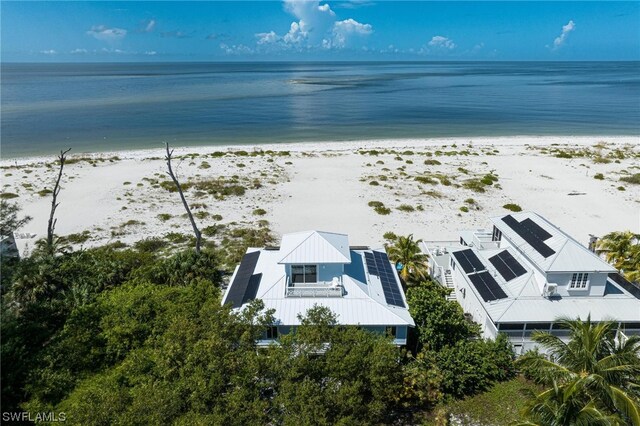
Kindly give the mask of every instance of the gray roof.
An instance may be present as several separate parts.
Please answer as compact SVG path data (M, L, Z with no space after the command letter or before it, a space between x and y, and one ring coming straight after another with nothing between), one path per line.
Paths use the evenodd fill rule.
M536 213L532 212L511 213L511 216L519 222L529 219L552 236L543 242L556 253L546 258L535 249L508 225L502 219L506 216L491 217L491 222L502 232L503 238L507 238L540 270L546 272L616 272L617 270L564 232Z

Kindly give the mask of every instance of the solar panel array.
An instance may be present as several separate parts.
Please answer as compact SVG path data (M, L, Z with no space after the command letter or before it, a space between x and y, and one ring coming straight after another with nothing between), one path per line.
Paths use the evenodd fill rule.
M545 258L557 253L547 245L544 241L552 236L551 235L530 219L526 219L521 222L519 222L509 214L501 219L540 254Z
M378 276L381 282L385 299L387 304L405 308L405 306L394 271L386 254L378 251L365 252L365 260L369 274Z
M234 279L229 289L226 301L228 303L232 303L233 308L241 307L245 302L254 298L257 293L262 274L253 275L260 253L258 250L257 252L248 253L244 255Z
M485 302L506 298L506 294L489 272L484 272L468 275L469 278L478 291Z
M489 260L500 274L505 280L505 281L509 281L526 273L526 269L506 250L505 250L489 258Z
M467 274L475 272L479 272L487 269L471 249L460 251L452 253L460 265Z

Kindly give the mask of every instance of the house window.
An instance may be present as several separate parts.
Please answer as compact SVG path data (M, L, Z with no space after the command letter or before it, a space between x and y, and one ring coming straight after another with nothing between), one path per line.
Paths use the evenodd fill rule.
M395 338L397 333L397 330L395 326L389 326L391 327L386 327L386 334L391 336Z
M291 265L292 283L317 283L317 265Z
M588 278L588 273L573 273L572 276L569 287L571 289L583 289L587 288Z
M496 227L494 225L493 230L492 237L492 241L501 241L502 232Z
M278 338L278 328L275 326L270 326L272 327L268 327L266 331L266 339L269 340L273 340Z

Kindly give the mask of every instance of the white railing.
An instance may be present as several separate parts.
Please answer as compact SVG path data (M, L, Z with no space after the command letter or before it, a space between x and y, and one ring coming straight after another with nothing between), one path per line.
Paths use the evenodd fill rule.
M344 289L342 283L342 277L338 277L337 281L324 281L313 283L291 283L289 277L287 277L287 281L285 289L285 297L343 297Z

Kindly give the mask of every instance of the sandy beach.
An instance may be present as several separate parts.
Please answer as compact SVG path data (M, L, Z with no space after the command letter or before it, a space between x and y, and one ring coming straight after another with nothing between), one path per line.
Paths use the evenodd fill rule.
M182 183L187 184L186 197L195 210L201 229L216 224L251 227L266 219L277 237L287 232L314 229L348 233L352 244L380 245L387 230L430 240L455 239L458 229L483 227L488 216L508 213L505 204L516 204L524 210L535 210L586 245L589 234L600 235L616 230L640 231L640 186L619 180L640 172L640 140L636 137L522 137L509 137L371 141L176 148L174 166ZM88 232L84 247L119 241L129 244L145 238L162 236L170 232L191 233L177 193L168 190L163 148L152 150L89 154L74 153L64 171L56 234L64 235ZM2 160L3 198L12 197L33 220L19 232L34 235L18 239L19 246L28 252L35 241L45 235L56 169L53 156ZM369 203L375 201L382 207L376 211Z

